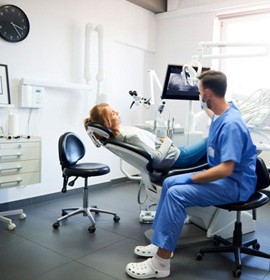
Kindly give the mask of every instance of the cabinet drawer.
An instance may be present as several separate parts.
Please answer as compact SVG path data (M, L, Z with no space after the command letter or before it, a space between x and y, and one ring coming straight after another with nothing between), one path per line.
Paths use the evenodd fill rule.
M33 172L31 173L26 173L17 175L1 176L0 179L0 188L15 187L24 186L26 185L40 183L40 172Z
M40 168L40 164L39 160L27 160L29 161L24 161L4 162L0 162L0 177L7 175L20 174L28 172L38 172Z
M4 141L6 142L1 142L0 145L0 150L13 149L27 148L32 147L38 147L40 146L40 142L14 142Z
M34 145L28 146L30 145L17 145L17 147L12 147L15 145L10 145L8 148L3 146L7 145L9 144L4 144L6 145L1 145L0 152L0 162L4 162L15 161L25 160L38 159L40 156L40 145Z

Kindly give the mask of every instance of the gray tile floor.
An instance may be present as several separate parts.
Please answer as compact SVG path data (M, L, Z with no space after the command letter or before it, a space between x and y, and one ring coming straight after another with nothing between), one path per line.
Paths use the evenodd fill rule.
M71 217L68 221L63 222L58 230L52 229L52 223L59 217L61 208L81 206L81 195L77 194L70 196L63 195L62 198L23 207L28 217L24 220L14 217L13 219L17 226L14 231L8 231L5 225L0 222L0 280L93 280L130 279L125 272L125 267L128 262L142 260L133 254L133 250L136 245L148 244L143 233L150 228L150 224L139 224L138 219L140 209L137 203L138 184L133 182L126 182L109 187L90 190L90 201L102 208L116 211L121 218L120 223L114 223L110 215L101 214L96 216L96 232L91 235L88 231L89 222L86 217L80 216ZM171 275L168 279L183 279L188 280L205 279L216 279L223 280L233 279L231 271L234 267L233 257L229 254L212 254L206 255L203 261L196 261L195 257L200 247L212 246L210 239L206 244L197 244L183 248L179 246L171 263ZM270 280L269 260L243 255L243 267L241 279L250 280L259 279ZM268 204L258 211L257 230L248 237L256 235L261 245L261 250L270 252L270 225L269 221L270 205Z

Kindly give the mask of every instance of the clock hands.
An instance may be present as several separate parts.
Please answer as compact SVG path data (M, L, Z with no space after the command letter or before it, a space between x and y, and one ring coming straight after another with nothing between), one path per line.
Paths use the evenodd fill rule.
M23 28L17 25L12 22L11 23L11 24L14 28L16 32L17 32L20 37L23 36L19 33L18 29L24 30L23 29Z

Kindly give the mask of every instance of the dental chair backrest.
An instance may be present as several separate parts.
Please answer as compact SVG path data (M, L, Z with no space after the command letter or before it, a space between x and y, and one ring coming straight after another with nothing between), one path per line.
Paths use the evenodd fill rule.
M111 130L106 128L99 124L91 122L86 123L87 129L87 133L92 141L97 148L103 146L125 161L133 166L142 172L153 172L152 165L152 158L147 152L140 148L115 139Z

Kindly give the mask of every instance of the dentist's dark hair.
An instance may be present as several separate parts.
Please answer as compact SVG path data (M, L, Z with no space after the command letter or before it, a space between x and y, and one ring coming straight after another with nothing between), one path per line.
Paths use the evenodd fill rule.
M227 87L227 78L225 74L219 71L212 70L208 70L210 71L203 72L198 78L201 82L202 87L205 89L209 89L218 97L224 97L226 93Z

